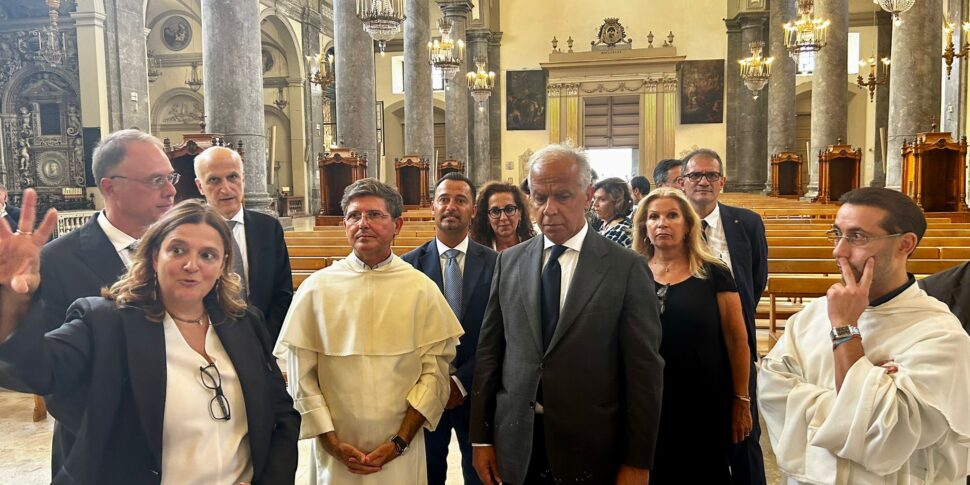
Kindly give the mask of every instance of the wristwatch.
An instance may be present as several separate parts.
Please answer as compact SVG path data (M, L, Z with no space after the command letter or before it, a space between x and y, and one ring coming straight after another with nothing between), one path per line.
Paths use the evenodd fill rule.
M400 435L395 435L390 438L390 442L394 444L397 450L399 456L405 454L409 449L409 443L402 438Z
M853 325L847 325L845 326L833 327L830 333L830 338L834 341L842 338L856 336L862 336L859 328Z

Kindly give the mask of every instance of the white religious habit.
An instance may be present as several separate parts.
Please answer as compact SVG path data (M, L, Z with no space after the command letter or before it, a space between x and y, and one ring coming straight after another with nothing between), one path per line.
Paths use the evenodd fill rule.
M865 309L858 322L865 354L849 368L839 392L835 391L835 371L826 297L818 298L787 321L784 335L763 361L759 379L759 404L780 469L789 478L787 484L889 485L966 484L970 431L970 338L944 304L929 296L914 283L887 302Z
M334 430L338 438L367 454L397 433L409 405L426 418L425 428L434 431L450 395L449 366L455 355L462 327L434 282L395 256L371 269L352 254L345 259L315 273L301 284L293 299L275 350L276 356L287 359L290 391L302 418L300 439L315 438ZM410 444L410 449L371 475L355 475L329 454L316 438L313 443L316 483L342 485L427 484L424 433L419 430Z

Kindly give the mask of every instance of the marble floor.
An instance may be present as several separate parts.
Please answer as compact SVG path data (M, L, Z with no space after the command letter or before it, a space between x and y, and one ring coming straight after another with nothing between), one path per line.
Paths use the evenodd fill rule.
M52 424L52 418L36 423L32 422L33 398L28 395L0 390L0 484L41 485L49 483L50 475L49 459ZM447 485L461 485L462 481L457 443L453 438L449 460L449 472ZM309 452L309 441L301 441L300 446L300 464L296 481L296 485L308 485L309 471L307 467ZM762 446L765 452L769 485L780 485L780 477L774 464L774 456L771 452L767 437L762 436Z

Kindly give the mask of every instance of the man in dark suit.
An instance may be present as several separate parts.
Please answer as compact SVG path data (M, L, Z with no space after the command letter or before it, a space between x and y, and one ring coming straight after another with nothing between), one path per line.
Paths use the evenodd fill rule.
M731 457L732 476L735 484L762 485L766 484L763 454L759 443L760 431L756 395L757 384L755 364L758 355L756 342L755 321L757 306L767 282L767 245L763 220L755 213L746 209L719 204L718 197L726 181L720 157L714 150L699 149L685 156L682 177L682 188L701 218L705 239L714 255L720 257L730 268L737 284L748 335L748 339L752 360L749 383L749 388L753 428L749 436L742 442L733 446Z
M469 423L470 401L466 398L472 386L476 348L489 294L497 253L490 249L471 240L468 235L471 222L476 213L474 184L467 177L455 171L444 176L436 185L432 207L436 229L436 238L406 254L402 258L434 281L445 296L462 325L465 333L461 338L455 359L452 363L451 394L435 432L425 431L425 442L428 470L428 484L433 485L444 485L447 477L447 459L452 427L455 431L462 456L462 469L465 485L480 484L472 463L472 451L469 439Z
M233 253L241 256L233 258L234 270L242 277L244 297L263 313L271 339L275 342L278 337L293 295L292 274L282 227L277 219L268 215L243 208L244 180L242 160L236 151L223 147L210 147L196 157L194 163L197 187L209 204L218 210L226 219L232 231L234 240Z
M7 189L2 185L0 185L0 217L6 219L12 231L17 231L20 215L20 210L16 207L7 204L7 195L8 197Z
M653 460L662 396L663 362L659 354L661 329L653 281L645 259L590 230L584 216L593 192L588 161L583 153L562 145L550 145L532 155L529 178L533 211L544 235L500 253L479 340L472 397L471 428L475 467L484 484L619 483L647 483Z
M68 307L78 298L99 296L102 288L113 284L127 269L136 242L153 222L173 206L178 178L158 139L134 128L113 133L101 140L94 152L92 170L106 206L80 228L56 239L44 246L41 255L41 285L35 297L44 304L51 331L63 324ZM69 453L82 417L71 411L82 408L84 395L52 395L45 397L48 409L55 420L52 453L52 474L57 474Z

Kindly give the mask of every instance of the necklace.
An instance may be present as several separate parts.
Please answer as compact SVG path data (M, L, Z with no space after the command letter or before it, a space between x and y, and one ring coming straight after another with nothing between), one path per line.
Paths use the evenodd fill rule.
M670 271L670 264L666 264L666 265L658 261L653 261L650 263L663 268L665 273L669 273Z
M192 319L187 319L176 316L174 313L169 312L173 319L177 321L194 325L200 326L203 324L203 320L206 316L205 310L199 317Z

